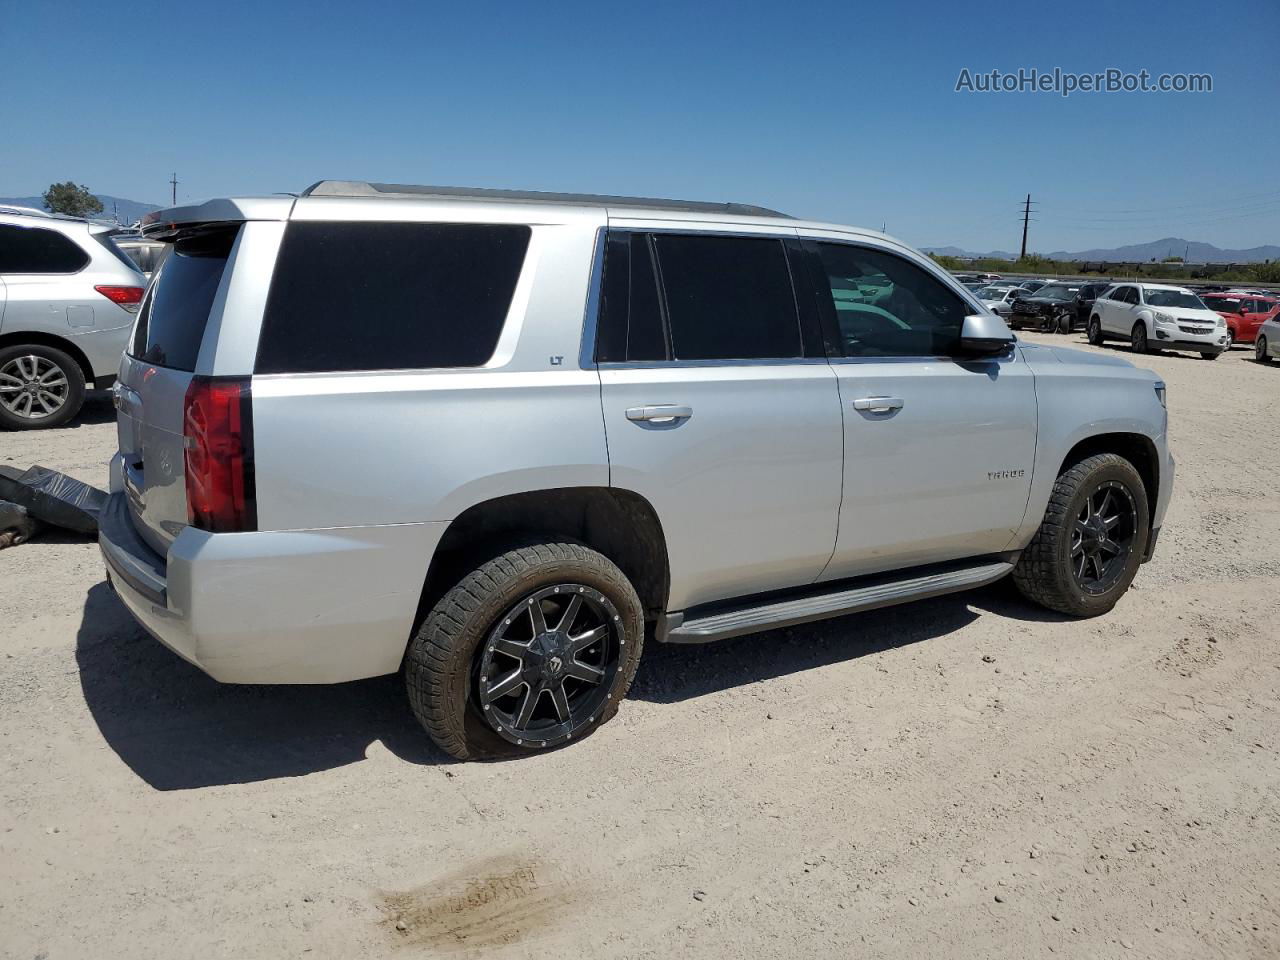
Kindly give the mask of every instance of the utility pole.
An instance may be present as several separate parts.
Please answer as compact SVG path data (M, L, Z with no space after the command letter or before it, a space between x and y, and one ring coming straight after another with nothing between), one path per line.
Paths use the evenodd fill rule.
M1031 195L1028 193L1025 201L1024 210L1022 239L1020 259L1025 258L1027 253L1027 243L1028 229L1031 200Z
M170 182L172 189L172 204L176 206L176 188L179 182L176 177L176 171L172 175ZM1024 237L1024 248L1025 246L1025 235Z

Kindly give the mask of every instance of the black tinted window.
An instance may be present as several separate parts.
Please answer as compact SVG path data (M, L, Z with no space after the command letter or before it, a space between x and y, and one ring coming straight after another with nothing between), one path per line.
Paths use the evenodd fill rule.
M672 355L676 360L797 358L803 356L800 327L785 251L781 240L693 235L658 235L654 237L669 320Z
M514 292L531 233L524 225L316 222L292 224L286 229L266 306L257 359L258 373L280 373L480 366L489 360L496 346Z
M57 231L40 228L9 225L0 225L0 274L42 274L75 273L88 264L90 258L76 243Z
M143 304L129 353L145 362L186 371L194 370L211 308L238 230L234 228L213 231L199 236L178 241L156 276Z
M601 309L596 352L598 362L658 360L667 359L668 353L660 309L657 285L652 260L651 239L645 234L632 234L614 231L610 233L606 248Z
M969 312L961 298L925 270L897 256L873 249L841 244L818 244L827 277L831 301L845 356L945 356L956 352L965 315Z

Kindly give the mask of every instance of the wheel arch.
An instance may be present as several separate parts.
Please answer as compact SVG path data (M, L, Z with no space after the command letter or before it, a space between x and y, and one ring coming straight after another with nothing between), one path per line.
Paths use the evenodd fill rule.
M655 510L645 498L629 490L607 487L569 487L537 490L501 496L471 505L451 521L433 554L427 571L415 623L420 623L436 603L467 572L513 544L539 539L570 539L586 545L612 560L631 581L641 600L646 619L655 619L665 611L670 582L668 555L664 531Z
M21 345L41 345L60 350L67 354L74 360L81 371L88 389L92 389L95 379L92 367L86 355L72 340L55 335L37 331L17 331L10 333L0 333L0 349Z
M1160 488L1160 463L1158 450L1153 440L1142 433L1124 432L1109 432L1089 436L1077 442L1068 452L1058 467L1057 475L1085 459L1098 454L1109 453L1121 456L1133 464L1143 482L1148 502L1149 521L1154 525Z

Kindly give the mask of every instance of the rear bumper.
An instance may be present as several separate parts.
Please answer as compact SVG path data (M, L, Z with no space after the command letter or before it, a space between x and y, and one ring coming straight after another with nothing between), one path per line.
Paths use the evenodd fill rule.
M99 542L111 584L136 620L161 643L217 680L234 683L335 683L398 671L410 635L428 564L447 522L294 531L212 534L187 527L172 544L165 558L154 553L136 534L123 494L113 494L100 524Z

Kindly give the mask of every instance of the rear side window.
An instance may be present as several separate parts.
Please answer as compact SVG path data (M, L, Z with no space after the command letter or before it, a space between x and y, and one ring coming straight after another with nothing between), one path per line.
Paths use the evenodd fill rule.
M0 274L68 274L78 272L88 264L89 256L75 242L57 231L34 227L28 227L0 224Z
M673 360L767 359L798 358L803 356L801 328L785 250L782 241L775 239L697 235L661 234L654 236L662 286L665 292Z
M525 225L340 222L294 222L287 227L275 269L260 336L256 367L257 373L286 373L472 367L488 362L497 344L526 254L531 232Z
M139 314L129 354L145 362L185 371L194 370L211 308L239 228L223 228L178 241L156 275Z

